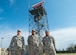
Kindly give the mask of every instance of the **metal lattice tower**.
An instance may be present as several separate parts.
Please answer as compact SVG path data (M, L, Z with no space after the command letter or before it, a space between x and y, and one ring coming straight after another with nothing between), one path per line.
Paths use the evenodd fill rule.
M41 41L41 40L44 34L45 30L49 30L48 24L48 20L46 11L44 7L44 0L40 1L40 2L33 5L30 5L30 3L27 5L31 6L29 8L29 36L31 32L34 28L35 29L37 34L39 38L40 43ZM30 2L30 1L29 0L29 2Z

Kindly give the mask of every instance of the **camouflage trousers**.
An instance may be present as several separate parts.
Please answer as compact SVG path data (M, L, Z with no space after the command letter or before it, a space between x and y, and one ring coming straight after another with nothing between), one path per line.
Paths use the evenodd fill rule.
M51 50L49 51L45 51L45 53L43 54L48 55L56 55L56 51L55 50Z
M9 55L22 55L22 51L20 50L16 50L18 51L11 51L11 54Z
M29 55L39 55L39 50L36 48L34 48L30 47L29 50Z

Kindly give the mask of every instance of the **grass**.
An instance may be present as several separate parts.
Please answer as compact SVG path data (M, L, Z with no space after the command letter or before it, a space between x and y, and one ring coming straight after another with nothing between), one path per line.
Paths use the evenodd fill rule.
M76 53L58 53L55 55L76 55ZM42 54L40 55L44 55L46 54Z
M76 55L76 53L59 53L56 55Z

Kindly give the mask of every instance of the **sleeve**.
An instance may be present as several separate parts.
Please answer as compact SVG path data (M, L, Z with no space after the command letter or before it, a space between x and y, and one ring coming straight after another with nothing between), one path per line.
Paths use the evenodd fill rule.
M39 39L37 34L37 46L39 46Z
M44 42L44 37L42 40L43 45L45 45Z
M44 42L44 38L42 38L43 50L43 55L45 52L45 48L44 47L45 43Z
M28 43L28 45L32 45L33 47L34 44L32 39L31 36L29 36L27 41Z
M55 45L55 41L54 37L52 37L53 43L55 48L56 48Z
M23 50L25 50L25 44L24 37L22 37L23 48L22 46Z
M10 43L9 50L12 50L14 41L14 37L13 37Z

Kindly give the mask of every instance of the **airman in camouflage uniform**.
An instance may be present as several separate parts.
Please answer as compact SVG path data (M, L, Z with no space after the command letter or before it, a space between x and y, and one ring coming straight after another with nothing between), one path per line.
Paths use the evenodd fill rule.
M9 49L9 55L23 55L25 49L24 38L25 37L21 36L21 31L19 30L18 29L17 34L18 35L14 36L13 37L10 44Z
M51 36L49 36L49 31L45 31L46 37L45 35L42 41L43 43L43 51L45 55L56 55L55 46L55 41L53 37Z
M29 55L39 55L39 43L37 35L35 34L35 30L32 30L32 35L29 36L28 39L29 53Z

